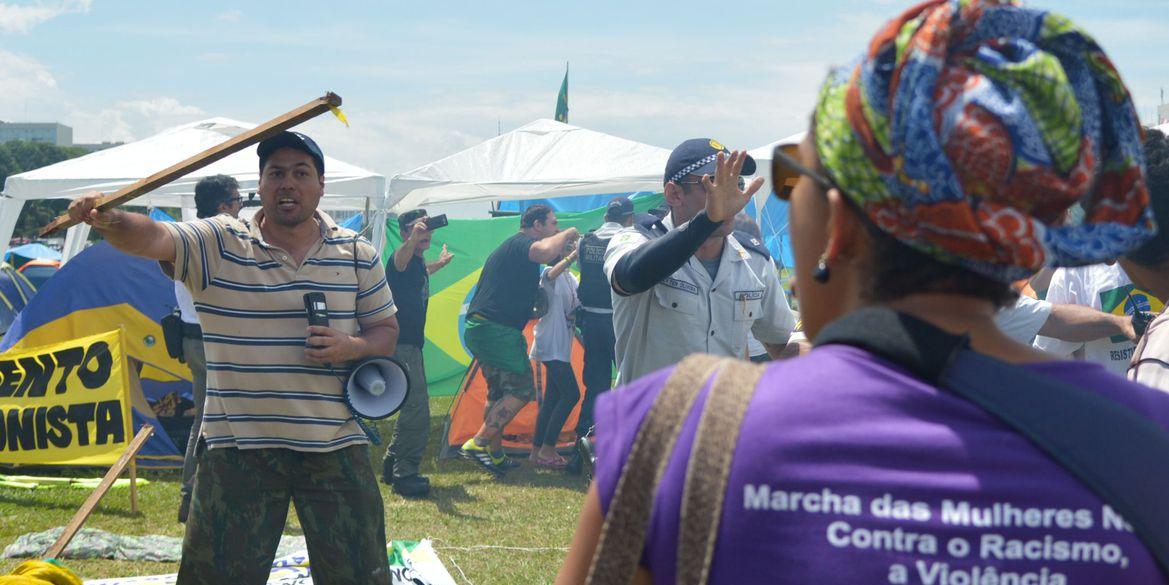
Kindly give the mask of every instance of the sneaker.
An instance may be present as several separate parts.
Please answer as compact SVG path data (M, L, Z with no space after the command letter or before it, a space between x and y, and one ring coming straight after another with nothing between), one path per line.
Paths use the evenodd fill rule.
M497 477L502 476L506 470L496 464L487 447L476 444L473 437L463 444L459 451L462 458L472 461L488 472Z
M408 476L397 478L392 482L392 491L406 498L423 498L429 495L430 489L430 482L428 478L419 474L415 474Z
M498 455L494 453L491 454L492 461L498 466L505 471L518 468L522 465L514 459L507 456L506 453L500 452Z

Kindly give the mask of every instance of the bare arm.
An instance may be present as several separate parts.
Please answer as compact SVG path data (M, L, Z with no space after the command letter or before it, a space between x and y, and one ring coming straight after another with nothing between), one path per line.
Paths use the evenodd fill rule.
M433 274L450 263L454 256L454 255L448 252L447 245L444 243L438 260L426 265L428 274Z
M541 264L545 264L554 260L560 256L568 242L575 241L579 236L579 231L575 228L569 228L551 236L533 242L529 249L529 260Z
M69 204L68 213L72 219L89 224L117 249L132 255L173 263L176 259L176 250L174 241L169 231L159 223L142 214L127 212L116 208L106 211L100 211L95 207L102 197L102 193L90 192Z
M392 316L362 328L360 335L348 335L330 327L308 326L306 345L315 347L306 347L305 354L309 360L318 363L340 364L374 356L392 355L395 351L399 333L399 328L396 316Z
M578 255L578 250L574 249L571 253L547 271L547 279L550 281L554 280L560 276L574 262Z
M1122 335L1129 339L1135 339L1131 318L1102 312L1088 307L1072 304L1053 304L1051 314L1037 333L1044 336L1071 342L1086 342L1117 335Z

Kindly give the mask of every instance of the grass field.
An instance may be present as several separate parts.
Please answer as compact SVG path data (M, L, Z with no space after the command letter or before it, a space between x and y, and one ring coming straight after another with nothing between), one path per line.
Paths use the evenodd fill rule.
M387 538L401 540L432 539L443 563L458 583L547 583L553 579L573 533L585 489L581 477L523 466L497 482L466 461L436 461L442 422L451 401L450 397L432 398L431 443L422 470L432 480L432 496L425 500L404 500L379 483L385 504ZM139 489L139 513L131 515L127 490L111 490L84 526L129 535L159 534L182 537L184 526L175 522L179 498L179 471L145 472L152 484ZM9 545L19 535L65 525L87 496L88 491L73 489L25 490L0 487L0 547ZM63 563L86 579L176 572L177 564L168 563L65 559ZM295 513L291 509L285 534L302 534ZM60 474L72 476L100 476L103 471L70 469ZM384 444L372 447L375 469L380 473ZM0 574L5 574L21 560L0 559ZM380 433L388 442L394 422L378 423ZM52 471L20 469L20 474L47 475Z

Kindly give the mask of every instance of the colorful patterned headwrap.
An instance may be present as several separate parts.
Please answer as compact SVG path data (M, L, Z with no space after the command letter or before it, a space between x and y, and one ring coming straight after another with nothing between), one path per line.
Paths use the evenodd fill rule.
M1139 245L1155 232L1142 170L1141 129L1128 92L1114 66L1093 39L1064 17L993 0L940 0L922 3L891 22L875 37L857 65L835 71L823 87L815 117L815 142L822 164L842 190L881 229L922 252L1005 282L1024 278L1044 266L1079 265L1112 259ZM1064 225L1064 213L1079 202L1084 218L1074 225Z

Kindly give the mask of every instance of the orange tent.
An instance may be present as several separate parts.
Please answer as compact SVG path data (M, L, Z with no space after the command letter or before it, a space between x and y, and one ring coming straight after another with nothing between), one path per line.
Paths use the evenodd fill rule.
M486 382L477 359L473 359L466 372L449 412L444 431L446 442L440 454L440 458L455 457L461 445L476 434L483 422L487 391ZM508 452L530 452L538 413L538 405L542 403L544 392L544 367L541 362L532 361L534 380L538 398L524 407L504 430L503 445ZM580 405L579 400L562 428L558 442L558 448L570 448L575 440L575 426L578 420ZM583 371L583 347L578 339L573 340L571 362L582 397L585 390L581 376ZM530 321L524 332L530 349L532 343L535 321Z

